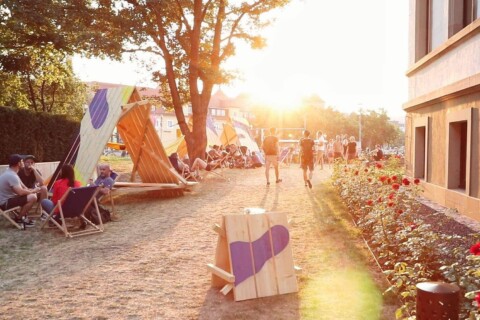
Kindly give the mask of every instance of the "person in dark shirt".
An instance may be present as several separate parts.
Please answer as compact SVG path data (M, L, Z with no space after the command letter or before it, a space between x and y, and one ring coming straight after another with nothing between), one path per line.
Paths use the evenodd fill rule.
M276 183L282 182L282 179L279 178L279 166L278 162L279 148L279 140L276 136L276 128L270 128L270 134L264 140L262 144L262 148L264 152L265 156L265 174L267 182L267 186L271 185L270 184L269 177L269 173L270 165L273 165L274 169L275 169Z
M36 168L36 164L37 160L35 156L31 155L28 155L23 158L24 163L24 167L19 169L18 175L23 184L29 189L35 189L37 186L39 191L37 195L38 200L40 201L47 198L48 194L47 188L44 184L44 179L40 171Z
M309 188L312 188L311 180L313 176L314 164L314 148L315 144L314 140L310 138L310 133L307 129L304 132L304 137L299 141L301 153L301 167L303 171L303 178L306 187L308 185ZM308 177L307 175L307 171L309 171Z

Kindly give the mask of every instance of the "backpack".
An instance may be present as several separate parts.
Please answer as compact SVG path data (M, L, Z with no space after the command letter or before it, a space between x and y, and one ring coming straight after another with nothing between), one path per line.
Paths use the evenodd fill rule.
M100 221L98 221L98 218L94 207L93 206L85 213L85 217L89 220L96 225L100 225ZM109 210L100 205L98 205L99 212L102 220L102 223L110 222L111 220L111 214Z

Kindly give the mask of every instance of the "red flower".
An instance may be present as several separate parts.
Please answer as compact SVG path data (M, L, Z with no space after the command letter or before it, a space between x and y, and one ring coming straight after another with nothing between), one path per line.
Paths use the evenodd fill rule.
M377 199L377 203L378 201L379 203L383 201L382 197L380 197Z
M398 180L397 179L397 176L393 176L390 178L394 181Z
M368 173L368 169L366 168L365 167L364 172Z
M390 193L388 197L391 201L394 197L396 195L394 193Z
M414 180L414 184L416 184L416 185L420 184L420 179L416 178Z
M367 178L368 182L372 182L372 178L368 177L370 178Z
M397 212L398 216L399 215L403 213L403 210L402 209L398 209Z
M410 226L411 230L413 230L418 226L414 223L411 223Z
M389 177L387 180L387 184L391 184L392 181Z
M480 309L480 293L477 293L474 299L477 303L477 304Z
M384 166L380 163L378 162L377 161L376 166L379 170L380 169Z
M405 179L402 179L402 183L406 186L407 186L411 183L410 182L407 178L403 178Z
M395 205L394 202L388 202L387 206L388 204L388 207L393 207Z
M346 168L345 167L344 172L348 172L348 168Z
M480 255L480 242L476 243L475 245L471 246L470 251L472 254L476 255Z
M393 185L392 183L392 188L395 190L399 190L400 186L398 183L394 183Z
M357 169L354 174L354 175L358 175L359 173L359 171Z
M381 182L385 182L387 180L387 176L380 176L379 179Z
M367 200L366 204L369 206L372 206L373 204L373 200Z

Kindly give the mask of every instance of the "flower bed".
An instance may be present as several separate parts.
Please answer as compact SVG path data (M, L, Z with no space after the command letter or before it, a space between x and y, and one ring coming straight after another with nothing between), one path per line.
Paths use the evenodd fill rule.
M417 200L422 191L419 180L405 177L401 158L395 157L383 162L370 163L361 161L348 165L337 163L334 168L333 183L349 208L353 218L383 270L392 285L386 292L392 292L402 298L403 306L396 311L396 319L415 318L416 292L416 283L428 281L440 281L457 284L461 288L460 319L480 319L478 308L480 301L480 243L475 244L480 237L470 229L441 214L437 214L432 210L426 207Z

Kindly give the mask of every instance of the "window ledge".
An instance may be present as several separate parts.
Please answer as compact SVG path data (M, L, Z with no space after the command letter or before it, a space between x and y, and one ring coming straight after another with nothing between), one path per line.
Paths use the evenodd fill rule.
M480 33L480 17L451 37L441 45L426 55L418 61L410 68L407 70L406 75L411 77L414 73L430 64L431 62L435 61L440 57L478 33Z

